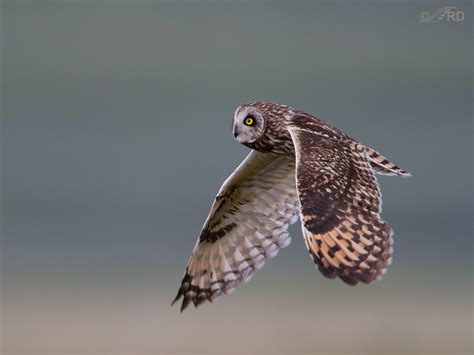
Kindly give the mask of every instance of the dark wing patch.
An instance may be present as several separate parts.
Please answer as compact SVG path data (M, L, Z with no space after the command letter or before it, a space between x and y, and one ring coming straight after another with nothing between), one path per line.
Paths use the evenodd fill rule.
M381 204L381 196L377 182L368 161L365 147L345 136L332 136L322 135L312 131L311 127L291 126L290 131L295 147L297 165L296 170L296 181L301 207L302 227L306 245L314 261L323 275L330 278L339 277L346 283L354 285L360 281L368 283L381 277L390 261L392 252L392 231L389 225L380 218Z

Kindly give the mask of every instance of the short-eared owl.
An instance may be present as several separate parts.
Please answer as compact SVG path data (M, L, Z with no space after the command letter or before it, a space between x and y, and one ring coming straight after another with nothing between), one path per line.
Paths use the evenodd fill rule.
M367 283L380 279L390 262L392 253L392 228L380 218L381 206L381 196L374 172L387 175L409 176L409 173L395 165L374 150L359 143L344 133L317 118L302 111L285 105L261 101L240 105L235 112L233 124L233 134L236 140L252 149L248 156L223 184L216 197L189 261L180 287L173 304L183 296L181 312L192 302L195 306L232 292L238 283L248 281L256 270L290 243L288 228L300 216L303 235L309 253L322 274L330 278L338 277L348 284L354 285L361 281Z

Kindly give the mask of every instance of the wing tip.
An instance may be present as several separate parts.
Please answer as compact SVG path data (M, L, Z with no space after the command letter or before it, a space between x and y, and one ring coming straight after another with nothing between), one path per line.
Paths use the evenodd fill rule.
M181 289L180 288L177 295L171 303L171 307L173 307L176 302L178 302L183 296L183 299L180 308L180 313L183 313L186 308L188 307L192 300L191 299L189 296L184 296L181 291ZM197 305L193 302L196 308L197 308Z
M385 274L389 265L391 264L393 252L393 230L386 222L380 219L378 222L378 231L377 235L379 240L375 245L375 238L371 245L376 247L377 249L373 247L365 253L359 252L366 258L361 258L356 265L346 267L344 263L338 265L334 265L330 258L342 250L346 253L354 253L354 250L350 251L347 245L341 249L341 243L337 241L344 240L341 238L334 239L332 235L328 235L332 238L327 238L327 233L323 236L319 235L315 235L303 227L303 231L307 247L313 260L322 274L326 277L331 279L338 278L346 284L352 286L360 284L368 284L380 281ZM375 221L365 221L366 224L377 224ZM333 251L336 245L338 246L339 251ZM351 242L352 249L354 249L355 242ZM347 236L343 239L347 240ZM335 244L331 246L331 242ZM340 231L336 228L339 233Z
M171 303L171 307L173 307L174 306L176 302L178 302L183 295L183 293L181 287L180 288L176 296ZM182 313L184 311L185 307L183 308L184 303L184 299L183 298L183 302L180 308L180 312Z

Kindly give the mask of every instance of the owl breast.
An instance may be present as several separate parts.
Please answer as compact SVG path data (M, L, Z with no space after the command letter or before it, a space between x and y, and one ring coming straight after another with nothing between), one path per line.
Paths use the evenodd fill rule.
M294 154L294 148L292 140L290 135L275 135L267 133L258 139L253 142L249 143L242 143L252 149L265 153L272 153L282 155Z

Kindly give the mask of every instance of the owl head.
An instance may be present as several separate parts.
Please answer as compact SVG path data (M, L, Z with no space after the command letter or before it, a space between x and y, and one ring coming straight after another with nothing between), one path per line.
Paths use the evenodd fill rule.
M294 109L285 105L262 101L247 103L239 106L235 111L233 125L233 135L237 141L251 148L261 151L271 151L278 150L278 146L282 143L291 142L291 139L287 129L287 122L294 114Z
M249 143L253 143L264 134L266 127L266 122L267 120L263 112L256 107L251 105L240 105L235 112L232 130L234 136L237 141L244 144Z

